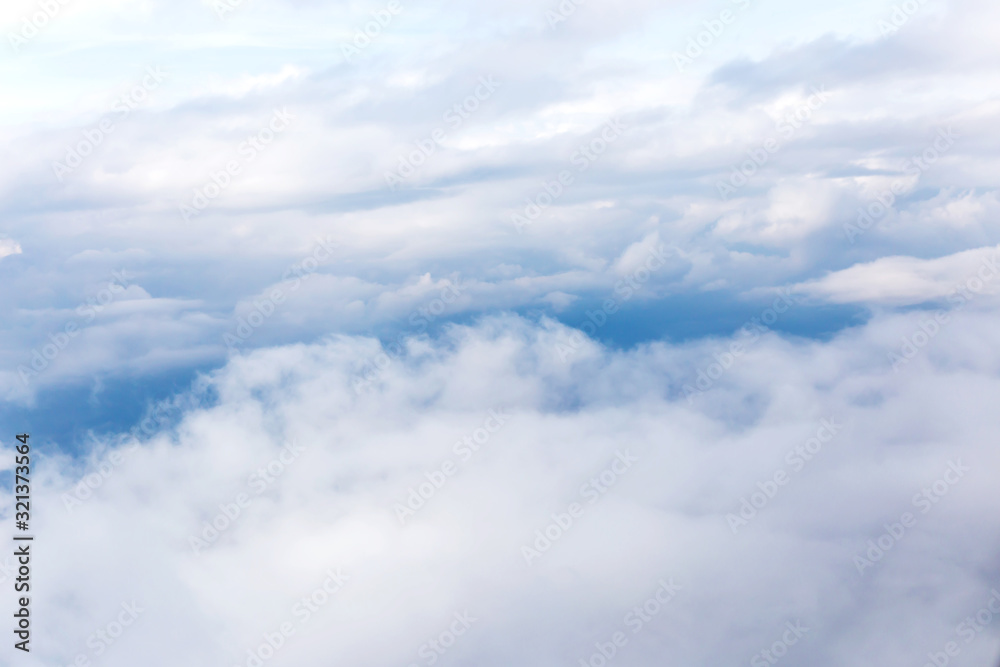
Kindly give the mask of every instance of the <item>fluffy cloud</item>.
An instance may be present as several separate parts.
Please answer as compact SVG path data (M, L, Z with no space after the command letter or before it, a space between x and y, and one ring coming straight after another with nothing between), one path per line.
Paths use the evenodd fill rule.
M980 293L996 294L1000 283L1000 268L997 263L1000 259L997 246L966 251L935 259L922 259L911 257L888 257L832 273L818 280L804 283L796 287L797 291L839 303L859 302L872 304L911 305L942 300L946 297L952 297L960 301L969 300Z
M986 662L1000 646L994 621L967 642L956 627L990 600L995 544L977 537L997 534L1000 511L990 471L1000 462L987 436L999 426L991 398L996 395L1000 356L980 354L997 317L969 313L905 369L893 373L885 359L886 343L915 323L908 317L883 318L826 342L788 342L769 333L739 357L710 389L688 401L681 390L726 349L727 340L678 348L658 343L619 353L592 344L572 361L561 362L556 347L573 333L552 322L504 318L452 329L440 339L414 339L358 394L353 381L380 349L371 339L337 336L318 344L273 348L238 357L194 387L179 421L147 438L112 440L84 461L44 458L36 475L35 596L36 646L26 665L69 664L80 653L103 665L256 664L246 651L281 642L268 665L387 664L475 663L485 665L579 663L623 633L615 664L647 666L669 654L688 664L740 663L788 638L786 622L804 634L781 660L789 665L911 665L955 640L968 661ZM122 604L141 608L134 623Z
M23 251L17 242L10 239L0 239L0 259L10 255L19 254Z
M0 120L0 416L38 425L36 649L24 664L240 664L284 626L295 631L265 664L425 665L445 647L440 664L523 665L771 662L817 665L918 665L956 641L969 664L996 656L996 623L958 626L984 606L995 583L997 497L990 485L997 371L995 282L988 278L1000 239L997 223L997 3L975 0L799 2L567 2L387 3L289 1L170 3L158 0L69 3L44 20L38 2L19 0L0 9L12 66L0 69L5 98ZM215 368L139 424L139 443L114 432L173 377ZM93 404L117 384L116 418L97 418L65 396L90 386ZM66 438L49 430L73 421Z
M100 64L87 94L46 69L45 97L36 84L12 80L20 104L34 104L45 123L10 117L1 141L8 165L0 170L6 221L55 295L68 258L84 252L150 252L141 267L174 299L198 292L209 318L228 312L266 287L318 237L333 234L342 245L344 260L324 271L397 290L435 267L434 276L460 272L466 281L496 282L494 266L522 267L522 278L554 278L574 270L598 274L632 245L654 233L701 262L686 284L692 288L754 289L819 278L828 272L894 255L940 256L1000 242L995 223L995 151L991 150L993 71L978 65L992 46L980 29L997 9L970 2L951 12L929 3L890 34L880 35L877 23L893 15L893 3L855 3L842 14L783 2L778 22L746 3L731 3L740 17L683 73L671 60L714 16L687 2L655 8L637 0L614 21L597 8L580 6L565 22L549 27L545 7L523 4L405 8L353 64L339 53L375 10L352 3L269 8L242 3L221 21L208 4L179 8L159 3L114 3L90 8L96 30L112 15L150 37L183 23L195 32L190 43L143 52L140 62L163 67L168 76L123 118L114 103L143 80L145 64L113 63L77 40L95 38L58 17L17 57L32 68L64 42L68 56ZM842 228L896 181L901 185L892 209L854 246L845 240ZM526 296L509 285L494 285L521 308L555 292L584 299L599 274ZM949 125L958 133L955 145L915 178L907 166ZM52 165L87 142L104 119L115 126L69 175L56 179ZM575 179L520 234L510 218L539 203L563 170ZM295 115L289 127L259 151L243 145L264 130L276 107ZM628 128L592 161L581 157L614 117ZM230 181L197 216L185 220L178 209L216 186L212 180ZM501 85L472 111L455 112L479 87L481 77L493 77ZM750 160L746 182L724 202L717 191ZM416 165L395 193L384 179L403 160ZM447 133L428 156L419 151L439 127ZM760 166L752 162L771 138L780 145ZM23 293L15 307L38 308L38 294ZM819 89L826 90L822 102L795 118ZM244 56L252 44L268 45L267 55ZM281 37L294 24L298 50ZM77 266L73 282L96 280ZM86 109L71 117L54 115L69 107ZM241 172L220 177L233 159ZM218 65L206 72L205 57Z

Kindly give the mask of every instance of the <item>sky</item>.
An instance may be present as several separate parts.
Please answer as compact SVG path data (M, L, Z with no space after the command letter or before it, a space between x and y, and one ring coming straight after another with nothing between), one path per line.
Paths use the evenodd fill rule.
M13 534L16 433L32 435L32 651L0 648L0 665L462 666L833 665L994 665L1000 652L1000 503L995 488L1000 302L998 6L982 0L848 0L836 4L779 0L324 2L316 0L10 0L0 10L0 513ZM9 548L0 554L1 605L13 614L15 564Z

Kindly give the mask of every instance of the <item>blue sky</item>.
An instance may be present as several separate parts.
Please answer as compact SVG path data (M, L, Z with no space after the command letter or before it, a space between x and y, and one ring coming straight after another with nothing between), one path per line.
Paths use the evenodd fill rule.
M37 649L19 665L69 665L81 655L97 664L286 665L430 665L589 664L621 627L617 665L761 663L767 650L789 665L920 665L955 640L964 664L984 664L1000 653L996 621L961 626L987 604L996 578L995 408L1000 359L995 350L1000 243L997 148L996 4L975 0L796 2L781 0L429 3L295 0L96 0L86 3L13 0L0 11L0 391L0 479L9 478L13 432L30 430L37 455L38 534L49 544L39 562ZM663 579L683 588L634 634L624 614L654 596ZM112 646L90 640L132 599L148 610ZM591 502L581 489L628 450L637 460ZM431 648L463 612L479 618L446 650ZM318 589L333 600L303 620L292 605ZM204 531L244 492L250 501L210 539ZM295 630L265 659L267 636L287 622ZM340 567L352 577L334 594L322 587ZM789 623L811 628L799 641L781 646ZM0 514L10 519L14 497L0 490ZM260 490L258 470L282 470ZM916 521L897 536L904 511ZM920 493L936 494L926 514Z

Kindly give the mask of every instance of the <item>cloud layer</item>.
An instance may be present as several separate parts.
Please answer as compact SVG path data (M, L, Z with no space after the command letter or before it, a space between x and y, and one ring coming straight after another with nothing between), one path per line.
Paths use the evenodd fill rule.
M36 648L23 665L421 665L686 664L921 665L942 655L985 665L1000 652L995 611L998 503L995 490L997 271L997 4L976 0L806 2L486 2L469 3L107 0L82 4L17 0L0 8L6 51L0 67L0 389L0 479L10 479L10 435L30 422L37 451ZM13 518L7 482L0 486L0 515Z
M997 7L983 2L923 3L904 16L889 2L817 7L730 2L721 9L683 2L656 5L640 0L617 7L523 3L386 7L353 3L237 3L220 18L217 6L127 2L67 6L17 52L1 75L17 101L4 114L3 232L24 251L0 264L6 320L0 336L5 398L30 404L39 389L102 376L120 378L225 361L223 338L258 297L282 282L288 268L310 257L317 239L334 238L340 250L246 345L311 341L331 332L384 334L426 301L419 285L466 284L470 290L448 317L471 317L507 309L559 317L573 305L603 300L630 248L652 235L675 249L685 268L660 277L644 300L703 293L705 304L720 303L895 257L915 263L999 244L993 144L996 76L987 64L996 47L987 29ZM65 323L65 313L92 298L123 268L147 296L141 338L130 338L118 324L124 301L87 324L87 343L36 381L21 383L16 370ZM877 294L811 291L832 303L882 301ZM18 2L5 9L7 28L16 32L33 5ZM51 62L86 63L90 74L69 80ZM130 43L129 58L117 58L122 33L147 37L142 46ZM374 21L369 45L358 37Z
M576 357L562 362L559 350L574 330L510 317L452 329L440 340L412 339L360 393L353 386L364 360L379 357L375 340L338 336L320 343L263 350L236 358L197 385L180 422L148 439L96 448L87 463L49 458L40 467L36 609L39 648L28 664L68 664L80 653L103 664L255 664L248 655L286 624L294 631L266 664L431 664L431 653L447 664L541 665L587 659L622 631L616 664L649 665L670 655L687 664L740 663L786 637L786 622L806 628L799 645L789 645L785 664L911 665L955 639L970 662L987 660L1000 645L992 624L965 644L955 628L988 601L994 582L998 505L990 472L998 462L996 450L982 434L996 428L997 354L984 357L982 332L996 325L995 315L968 312L897 372L886 361L886 343L919 323L916 317L883 317L824 344L763 335L706 390L686 400L682 388L724 358L726 340L680 348L658 343L616 353L587 340ZM93 637L134 601L143 611L112 647ZM453 630L463 634L440 652L428 643Z

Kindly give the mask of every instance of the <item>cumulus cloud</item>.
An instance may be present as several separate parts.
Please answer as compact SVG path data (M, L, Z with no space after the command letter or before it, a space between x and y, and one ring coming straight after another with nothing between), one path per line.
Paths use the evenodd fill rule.
M619 353L594 345L571 362L560 361L556 344L572 333L554 322L501 318L451 330L439 339L416 338L361 394L351 384L363 361L379 352L372 339L335 336L321 343L267 349L236 357L194 387L179 422L148 437L112 439L83 462L47 457L38 469L36 571L37 646L26 665L70 664L80 654L106 665L256 664L248 649L274 665L369 664L428 664L432 654L449 663L548 665L588 660L621 631L616 664L649 665L670 654L689 664L743 663L785 638L786 622L807 630L782 660L791 665L910 665L955 639L970 662L984 662L1000 645L994 624L966 644L955 636L955 626L989 602L999 507L991 476L998 454L982 434L997 427L993 406L1000 356L976 356L996 316L980 314L942 335L910 366L896 374L885 362L885 343L913 323L902 315L878 320L826 342L790 342L768 334L726 371L713 387L689 401L681 391L727 342L678 347L658 343ZM119 617L131 623L118 638L107 639ZM141 609L134 623L121 604ZM13 499L3 491L5 513Z

